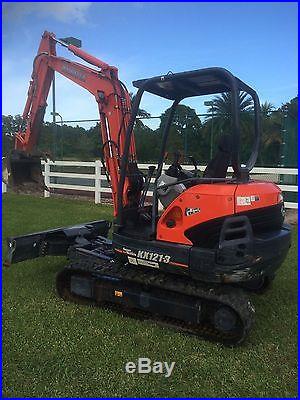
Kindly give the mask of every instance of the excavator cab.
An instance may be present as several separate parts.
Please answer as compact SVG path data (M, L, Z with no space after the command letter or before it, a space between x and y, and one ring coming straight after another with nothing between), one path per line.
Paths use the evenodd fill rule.
M173 102L163 131L160 155L157 166L152 206L152 237L157 236L158 200L166 207L178 196L187 189L200 184L216 184L232 180L226 177L228 167L232 165L235 182L249 182L249 173L255 164L257 158L261 134L260 119L260 106L258 96L254 90L224 68L214 67L180 73L170 73L164 76L160 76L134 81L133 85L138 89L132 111L131 120L134 121L143 95L146 92L153 94ZM184 99L198 96L218 94L224 92L229 92L231 96L231 134L227 134L220 137L216 154L208 164L206 170L201 178L183 168L180 164L179 157L175 157L169 170L163 171L167 144L171 125L178 105ZM254 115L254 140L251 154L246 164L242 166L240 160L240 122L239 95L241 91L245 92L252 98ZM128 212L119 195L118 226L124 226L124 220ZM125 152L122 158L121 176L120 180L121 184L125 178L127 169L128 156ZM129 124L126 135L129 144L133 130L133 124ZM123 193L123 188L120 184L119 193Z
M133 209L123 204L121 195L118 196L118 212L114 227L113 245L117 252L125 248L125 253L120 253L122 261L136 264L143 261L127 255L126 250L146 258L150 248L171 255L173 266L168 262L158 263L158 268L176 273L187 273L195 279L223 283L239 282L249 286L261 287L273 279L274 273L284 259L290 244L290 229L283 224L284 216L283 200L280 189L270 182L255 181L249 177L257 158L261 133L259 100L255 91L224 68L208 68L199 70L167 75L136 81L132 84L138 89L130 121L134 121L143 93L148 92L173 102L162 136L160 156L157 166L151 207L147 210L149 218L145 218L144 208ZM182 100L193 96L210 95L229 91L231 98L231 133L220 137L216 154L209 162L203 176L199 177L189 171L185 171L176 156L169 170L163 170L168 137L177 106ZM240 91L247 93L253 99L254 123L254 139L250 156L245 165L240 162L240 140L241 136L240 121L239 96ZM119 193L123 193L123 184L127 171L128 156L125 143L125 151L122 158ZM129 124L126 134L126 142L130 142L133 124ZM228 166L233 168L233 176L227 176ZM159 201L163 206L163 211L159 210Z

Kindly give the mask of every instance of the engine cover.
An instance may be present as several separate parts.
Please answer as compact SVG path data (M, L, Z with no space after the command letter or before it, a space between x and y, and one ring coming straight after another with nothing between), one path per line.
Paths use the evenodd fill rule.
M176 197L163 212L158 222L157 229L157 240L169 241L170 242L193 245L193 242L187 237L186 232L192 228L216 219L224 217L261 209L279 204L281 191L275 184L270 182L251 181L244 184L230 183L199 184L187 189Z

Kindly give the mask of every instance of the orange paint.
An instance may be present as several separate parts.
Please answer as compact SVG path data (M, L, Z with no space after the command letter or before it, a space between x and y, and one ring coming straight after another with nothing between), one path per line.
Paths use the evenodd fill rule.
M245 184L226 183L206 184L199 184L187 189L174 200L169 205L162 214L158 222L157 229L157 239L164 241L192 245L192 243L185 235L185 231L199 224L218 218L228 216L255 209L270 206L277 204L280 190L274 183L255 181L251 181ZM257 200L248 205L237 205L237 197L250 197L255 196ZM186 208L194 208L200 210L191 215L186 215Z

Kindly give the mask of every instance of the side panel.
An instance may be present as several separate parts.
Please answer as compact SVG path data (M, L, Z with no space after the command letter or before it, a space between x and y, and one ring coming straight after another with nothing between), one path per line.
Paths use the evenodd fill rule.
M280 188L271 182L256 181L252 181L246 184L238 184L235 194L235 212L239 213L243 212L271 206L278 204L278 197L281 192Z
M162 270L166 272L185 274L189 274L189 258L191 246L178 244L168 243L154 240L150 241L142 240L131 238L117 234L113 234L113 247L117 257L123 263L128 263L133 266L145 268L149 267Z
M191 241L183 234L186 230L194 226L213 219L234 214L234 195L237 185L235 184L223 184L204 184L196 185L186 190L180 195L168 206L159 219L157 227L157 240L186 244L192 245Z

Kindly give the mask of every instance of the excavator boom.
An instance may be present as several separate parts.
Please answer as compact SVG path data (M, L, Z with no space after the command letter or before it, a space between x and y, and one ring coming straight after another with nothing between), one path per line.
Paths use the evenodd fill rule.
M81 49L71 44L67 44L61 40L57 39L53 33L44 32L33 65L33 69L26 102L22 117L24 122L15 135L15 148L7 161L9 181L12 185L23 187L26 182L36 183L40 188L43 181L41 177L40 155L36 149L41 130L47 103L47 99L55 71L90 92L95 99L98 107L100 123L100 135L99 139L102 143L103 151L103 158L110 177L115 215L117 214L117 202L119 178L120 162L124 149L124 140L131 113L131 102L129 94L125 86L118 78L118 69L85 52ZM123 204L127 205L130 201L138 202L140 193L138 189L132 197L132 183L127 176L123 192L121 193ZM95 67L96 69L89 66L60 57L56 55L56 43L65 47L76 56ZM128 169L137 171L136 164L135 139L132 137L130 145Z

